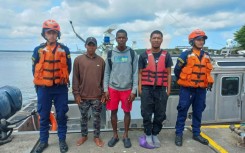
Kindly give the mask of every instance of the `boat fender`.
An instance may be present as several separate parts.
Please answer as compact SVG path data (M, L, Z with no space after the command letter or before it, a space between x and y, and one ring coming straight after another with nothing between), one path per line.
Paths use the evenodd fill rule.
M50 118L49 116L50 122L50 126L51 124L50 131L57 131L57 122L55 117L54 112L50 112ZM39 122L40 124L40 116L38 116Z
M53 112L51 112L50 115L50 120L51 126L50 130L53 131L57 131L57 122L55 116Z

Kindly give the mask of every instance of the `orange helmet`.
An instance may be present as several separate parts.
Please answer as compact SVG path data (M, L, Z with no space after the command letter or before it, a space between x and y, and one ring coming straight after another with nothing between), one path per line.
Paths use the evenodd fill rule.
M60 35L61 35L60 31L60 27L59 24L54 20L50 19L45 21L44 22L42 26L42 33L41 34L45 39L44 34L47 30L48 31L53 30L57 32L58 32L58 37L60 40Z
M189 43L192 47L194 43L194 39L198 37L200 37L204 38L205 41L207 38L208 38L205 33L205 32L200 29L197 29L195 30L190 33L188 38L189 42Z

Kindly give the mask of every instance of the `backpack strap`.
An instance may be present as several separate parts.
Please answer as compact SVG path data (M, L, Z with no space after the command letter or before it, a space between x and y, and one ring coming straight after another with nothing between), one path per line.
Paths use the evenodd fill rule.
M112 50L109 50L107 54L107 58L110 69L111 71L112 67L112 63L111 59L112 55Z
M130 52L131 58L132 59L131 62L132 68L133 66L134 58L135 54L133 50L130 48Z

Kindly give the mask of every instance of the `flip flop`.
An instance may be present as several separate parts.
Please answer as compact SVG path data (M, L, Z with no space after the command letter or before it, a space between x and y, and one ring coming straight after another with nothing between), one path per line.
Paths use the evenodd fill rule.
M132 146L131 142L129 138L124 138L123 141L125 149L126 148L130 148Z
M114 147L119 140L119 138L115 138L113 136L109 142L108 143L109 148L110 147Z

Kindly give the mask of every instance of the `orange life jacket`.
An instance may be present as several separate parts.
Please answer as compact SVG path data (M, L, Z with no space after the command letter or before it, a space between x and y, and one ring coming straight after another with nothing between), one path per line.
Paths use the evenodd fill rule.
M165 60L167 52L163 50L158 60L158 62L156 65L154 57L151 51L152 50L147 50L146 52L148 56L148 63L146 67L142 71L141 79L142 83L142 85L146 85L167 86L167 76L168 76L166 67L165 66Z
M42 48L38 51L39 53L39 57L40 57L39 61L36 65L35 67L34 78L34 84L37 85L52 86L55 84L67 84L68 82L69 76L67 62L66 53L64 49L63 50L59 44L58 45L53 51L48 47Z
M213 68L212 64L211 63L209 55L208 56L205 52L201 60L192 52L192 53L188 55L187 59L187 63L185 67L182 68L178 82L179 85L187 87L197 87L206 88L208 85L208 83L213 83L214 81L211 75L211 71Z

